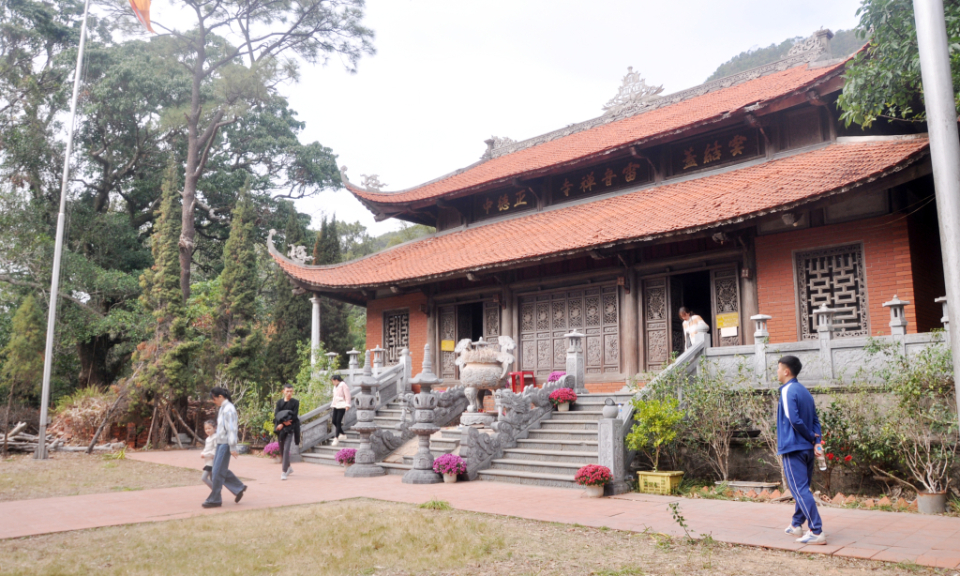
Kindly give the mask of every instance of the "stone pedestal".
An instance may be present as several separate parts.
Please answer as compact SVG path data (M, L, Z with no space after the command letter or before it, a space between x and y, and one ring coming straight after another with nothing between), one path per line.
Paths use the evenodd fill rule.
M612 479L605 489L606 495L616 495L629 492L630 488L626 481L625 474L626 470L624 459L624 438L626 430L621 430L625 424L618 418L619 409L612 399L608 398L605 402L601 418L598 422L598 460L600 465L605 466L611 471Z
M487 413L472 412L466 412L461 415L460 424L464 426L472 426L481 425L489 428L496 419L495 415Z
M433 471L434 458L430 449L430 436L440 429L434 422L438 398L432 391L432 387L442 381L432 372L432 362L430 358L430 347L428 343L425 347L422 372L411 380L411 384L419 384L420 392L412 397L415 424L409 430L418 436L418 450L413 459L413 468L405 473L402 479L402 483L415 484L430 484L442 482L441 476Z
M566 356L566 375L573 379L573 389L578 394L584 394L588 393L585 384L585 369L582 342L584 335L575 330L570 333L563 335L568 339L569 345Z
M355 456L355 464L345 471L345 477L372 477L385 475L384 469L375 463L376 457L371 445L370 436L378 429L374 419L376 407L376 400L373 392L378 383L372 374L370 354L368 350L366 357L363 375L360 379L361 392L354 399L354 405L357 411L357 422L352 429L360 434L360 446Z

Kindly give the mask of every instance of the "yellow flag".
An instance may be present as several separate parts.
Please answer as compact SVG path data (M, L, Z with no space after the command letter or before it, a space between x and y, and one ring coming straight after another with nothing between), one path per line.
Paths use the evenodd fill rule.
M131 6L136 16L149 32L153 33L154 32L151 26L149 11L150 7L150 0L130 0Z

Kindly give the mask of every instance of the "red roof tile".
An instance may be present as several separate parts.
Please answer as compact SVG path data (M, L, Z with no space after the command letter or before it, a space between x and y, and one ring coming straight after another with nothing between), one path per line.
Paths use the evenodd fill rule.
M462 171L415 188L399 192L373 192L347 184L348 189L361 199L376 204L395 204L440 197L446 194L513 177L584 158L696 125L721 119L724 115L758 103L777 99L802 90L841 71L845 63L811 69L807 64L777 72L673 104L585 130L477 164Z
M625 242L699 230L782 209L856 186L903 167L927 152L927 139L915 139L833 144L826 147L727 172L641 190L619 196L573 205L422 239L351 262L328 266L298 266L274 252L274 258L288 274L317 288L345 288L379 286L430 279L493 266L505 266Z

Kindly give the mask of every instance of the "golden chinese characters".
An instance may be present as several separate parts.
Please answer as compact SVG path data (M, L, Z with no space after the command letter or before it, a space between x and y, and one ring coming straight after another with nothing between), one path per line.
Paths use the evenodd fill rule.
M623 170L624 177L626 182L631 182L636 179L637 170L640 166L636 163L630 162Z
M487 214L489 215L490 211L494 204L490 198L487 198L486 201L482 206Z
M611 168L607 168L604 175L601 179L607 187L612 186L613 180L617 178L616 174L615 174Z
M573 187L569 180L570 179L565 178L562 187L561 185L561 190L565 197L569 197L570 192Z
M721 159L721 148L720 143L716 141L712 144L707 144L705 150L703 163L706 164L712 162L717 161Z
M596 184L593 170L590 173L583 177L580 186L581 191L586 192L590 192Z
M513 207L523 206L521 205L527 205L525 198L526 192L525 190L521 190L516 192L516 200Z
M510 202L509 198L507 194L503 194L498 201L498 211L504 211L509 210L510 206Z
M683 151L684 156L683 163L683 168L684 170L689 168L698 166L693 146Z
M729 142L730 152L731 156L735 156L743 154L744 150L744 144L748 138L738 134L733 137Z

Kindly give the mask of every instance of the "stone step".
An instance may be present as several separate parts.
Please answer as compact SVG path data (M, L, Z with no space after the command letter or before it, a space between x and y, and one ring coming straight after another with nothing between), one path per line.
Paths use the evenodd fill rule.
M598 451L598 443L595 435L595 439L591 441L583 440L546 440L538 438L518 439L516 448L538 450L548 450L570 452Z
M573 463L583 465L598 462L598 453L595 451L585 451L581 452L550 450L536 450L521 448L503 449L504 458L514 460L547 461Z
M407 464L383 462L377 463L385 470L388 475L402 475L412 468L412 465Z
M311 452L316 453L331 453L336 454L340 449L347 448L359 449L360 443L359 439L349 439L339 441L338 445L334 446L327 444L323 444L315 446L311 449Z
M455 429L442 429L440 432L440 437L444 439L450 439L459 441L462 436L462 431L459 427Z
M443 455L450 453L451 451L431 449L431 453L435 459ZM401 458L403 458L403 463L408 465L412 465L414 455L405 455Z
M549 441L554 440L571 440L596 441L598 436L597 430L581 430L561 429L557 430L551 429L538 429L529 431L529 438Z
M510 470L537 473L543 473L557 475L563 475L574 474L584 465L579 463L559 462L544 460L540 461L530 460L496 459L491 462L491 469L498 470Z
M594 419L599 420L602 416L602 410L584 409L586 410L581 410L564 412L554 411L551 415L551 420L567 420L590 419Z
M376 415L379 416L400 419L402 416L403 411L401 409L397 409L381 408L376 411Z
M460 444L459 440L445 439L438 439L432 436L430 444L432 450L442 450L451 451L456 449Z
M392 430L401 423L401 418L398 417L396 418L380 416L379 415L374 417L374 422L378 427L382 428L386 428Z
M566 488L581 488L574 483L575 474L552 474L528 472L509 470L488 469L479 472L479 476L481 480L544 486L548 486Z
M560 429L567 430L589 430L596 431L598 428L598 420L581 419L577 420L569 419L551 419L541 421L540 426L540 430L556 430Z
M316 464L331 466L341 466L336 461L333 455L321 454L308 452L300 455L305 463Z

